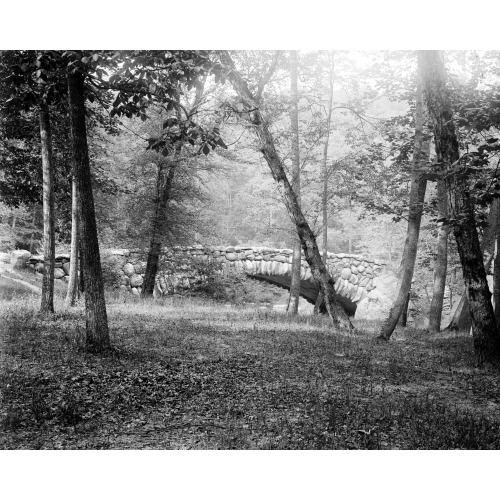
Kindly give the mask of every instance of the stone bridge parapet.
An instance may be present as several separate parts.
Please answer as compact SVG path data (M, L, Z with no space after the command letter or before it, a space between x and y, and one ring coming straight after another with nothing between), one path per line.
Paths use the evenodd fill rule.
M238 246L220 247L207 247L200 245L182 247L178 246L165 249L161 258L155 289L155 295L167 295L186 291L203 280L207 265L213 264L224 272L233 269L244 273L253 278L270 282L284 288L289 288L291 278L292 250L263 247ZM335 289L340 300L349 313L354 314L357 304L376 288L376 279L381 273L384 266L383 262L360 255L327 253L327 267L335 282ZM113 285L138 295L141 290L146 264L147 255L144 251L132 250L109 250L102 252L103 267L105 271L112 267L112 273L115 278ZM312 276L309 266L302 255L301 272L301 296L314 304L318 294L318 286ZM69 270L69 254L61 254L56 257L56 278L67 281ZM32 256L29 261L29 266L39 272L43 272L43 256Z

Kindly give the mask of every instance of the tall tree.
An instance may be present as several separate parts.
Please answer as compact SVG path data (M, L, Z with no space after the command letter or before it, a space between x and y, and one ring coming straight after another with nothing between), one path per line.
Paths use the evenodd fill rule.
M52 155L52 145L49 108L42 96L39 106L39 117L42 159L43 179L43 217L44 265L40 313L45 314L54 312L54 279L55 257L54 208L54 177Z
M438 216L441 221L439 224L437 247L434 270L433 291L429 313L429 331L435 333L440 331L447 271L448 249L448 234L449 225L446 223L448 218L448 199L445 184L443 180L439 179L437 183L438 211Z
M412 282L417 252L419 234L427 181L422 169L427 163L429 156L430 141L425 129L426 119L423 98L423 89L421 81L418 82L416 95L415 118L415 130L414 149L412 165L410 193L407 234L401 263L399 271L395 302L381 328L380 333L380 338L387 341L392 334L397 324L405 306Z
M83 260L83 274L85 290L86 316L86 344L89 352L104 352L110 348L110 342L99 249L92 188L85 118L86 114L85 106L84 83L85 76L79 69L77 64L68 67L67 79L68 83L69 111L71 130L73 161L73 168L78 196L78 213L81 224L81 244Z
M300 158L299 135L298 85L298 56L297 51L290 51L290 71L291 93L291 107L290 111L291 131L292 155L292 177L291 186L296 196L299 207L301 198L300 187ZM293 314L297 314L300 299L301 259L301 242L298 235L294 233L290 291L287 311Z
M426 100L433 127L437 158L445 174L444 178L449 199L450 215L454 222L453 229L460 257L465 286L471 312L474 346L478 363L500 360L500 341L485 272L474 212L474 205L468 186L467 165L461 165L459 147L453 117L453 109L446 85L445 69L442 55L437 51L422 51L418 54L422 60L424 88Z
M165 228L163 222L167 219L166 213L171 197L176 171L182 159L184 140L177 140L173 148L169 150L166 156L158 152L157 175L155 206L151 228L151 238L141 295L143 297L149 297L153 295L155 281L159 266L159 261L163 243L162 233ZM173 111L173 117L167 119L162 125L162 130L177 129L182 122L182 117L180 109L180 92L178 88L173 97L177 105ZM195 114L203 96L205 78L202 83L197 87L193 104L187 113L189 122L191 116ZM219 137L218 144L226 147ZM191 142L195 141L191 137Z
M295 194L285 172L282 161L277 152L272 134L268 124L260 110L260 99L256 99L250 90L247 83L236 68L228 51L218 51L223 68L223 74L231 84L245 107L246 118L251 125L259 141L259 147L271 171L272 176L282 191L282 195L289 214L295 224L301 243L305 258L309 265L313 276L325 298L326 309L334 325L349 330L354 329L345 311L336 298L334 287L335 283L322 260L315 236L302 212Z
M322 223L322 229L323 261L326 265L328 253L328 188L330 173L328 167L328 155L330 135L332 120L334 87L335 67L335 53L332 51L328 53L328 101L325 128L325 138L323 147L321 167L322 183L321 203ZM317 313L321 310L321 306L323 302L323 298L321 293L319 293L315 304L314 312Z

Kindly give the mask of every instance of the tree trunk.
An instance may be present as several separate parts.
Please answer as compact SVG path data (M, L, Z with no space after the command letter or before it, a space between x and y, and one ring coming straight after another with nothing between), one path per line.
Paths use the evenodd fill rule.
M246 82L235 68L232 59L227 51L219 51L220 58L227 72L227 78L231 83L240 98L249 110L247 119L250 123L259 141L259 148L267 162L273 177L282 193L286 207L297 228L305 258L309 265L312 274L325 298L326 309L334 325L352 331L353 327L345 311L336 298L334 287L335 283L322 260L314 234L302 212L295 194L289 182L275 147L273 137Z
M321 202L322 208L322 228L323 250L323 261L326 266L328 253L328 188L329 174L327 165L329 142L331 126L331 119L333 108L334 71L334 53L333 51L329 53L329 61L330 65L329 70L329 90L327 115L325 136L325 143L323 148L322 165L322 198ZM323 298L321 292L318 295L314 308L314 313L316 314L322 311Z
M78 195L75 178L73 175L72 182L72 217L71 238L70 261L70 266L69 279L65 303L66 307L74 307L79 296L78 272L79 266L79 234L78 203Z
M100 257L90 170L85 115L84 76L78 72L69 70L67 75L68 83L69 109L72 143L73 171L75 176L79 202L78 211L83 262L83 275L85 291L86 319L86 344L88 352L104 352L110 348L110 343Z
M441 321L444 295L446 283L448 248L448 233L449 225L441 222L438 231L437 251L435 260L435 264L433 286L433 292L429 314L429 331L433 333L439 333L441 326ZM441 178L437 183L438 211L440 219L448 219L448 199L444 182Z
M491 301L491 294L488 287L481 249L477 232L473 201L470 196L467 179L456 174L460 158L459 149L453 118L453 110L445 84L445 73L444 64L438 51L420 51L424 69L424 83L427 104L433 125L437 157L447 175L444 178L449 200L451 218L457 221L453 228L461 261L466 291L472 318L472 326L475 351L479 365L486 361L500 361L500 338Z
M80 294L84 294L85 290L84 277L84 270L83 272L84 264L84 259L81 240L81 234L80 223L79 221L78 234L78 253L79 259L78 257L79 271L79 277L78 281L79 291Z
M496 252L494 260L493 281L493 290L494 310L497 323L497 328L500 328L500 228L499 226L500 222L500 218L498 218L496 224L496 246L495 250Z
M297 51L290 51L290 68L291 90L291 111L290 111L292 143L292 188L297 198L297 201L300 207L300 162L299 139L299 122L298 103L298 91L297 87L298 83L298 72ZM298 314L298 309L300 296L301 262L301 244L299 236L295 233L294 235L290 291L287 311L292 314Z
M40 101L39 110L39 116L42 158L43 182L43 228L44 250L44 265L40 312L43 314L54 313L54 284L55 250L54 215L54 190L53 192L54 178L52 160L51 130L50 125L50 116L48 106L42 101Z
M495 252L495 242L498 229L498 225L500 218L500 198L495 198L491 204L487 220L487 225L484 231L481 243L481 250L483 254L483 261L487 275ZM467 296L464 289L464 292L452 318L446 328L448 330L453 330L461 332L469 332L472 323ZM495 308L495 317L497 312Z
M152 229L150 245L144 278L142 286L141 297L144 298L153 296L154 288L156 277L158 271L163 241L162 236L162 222L165 218L166 209L170 200L174 177L178 164L182 150L182 142L178 142L174 151L172 158L167 158L166 165L164 157L159 154L160 162L157 179L157 195L155 207L155 214L152 223ZM195 107L202 97L203 91L201 87L197 91L194 106ZM178 120L182 119L180 111L177 107L175 113ZM180 94L176 89L175 96L176 101L180 103Z
M152 231L151 235L150 246L141 294L143 298L152 296L153 294L156 276L158 269L162 245L162 221L164 220L166 210L170 197L180 149L179 149L172 160L168 161L165 166L163 163L165 159L159 153L161 163L159 167L157 182L157 194L154 218L152 222Z
M415 116L415 134L411 178L408 223L406 240L398 277L398 285L396 291L394 304L380 330L380 338L386 340L390 338L402 314L411 288L417 252L420 227L427 181L424 175L422 175L421 168L428 162L430 151L430 141L426 132L427 117L424 109L422 85L420 81L417 86Z

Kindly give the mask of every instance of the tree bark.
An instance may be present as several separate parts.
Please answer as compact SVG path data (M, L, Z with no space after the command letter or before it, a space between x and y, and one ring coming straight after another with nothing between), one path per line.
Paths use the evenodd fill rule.
M429 331L433 333L439 333L441 326L441 321L444 295L446 283L448 248L448 241L449 225L441 222L438 231L437 251L436 253L434 274L433 287L433 293L429 313ZM437 183L438 211L440 219L448 219L448 200L445 185L443 180L439 179Z
M52 158L50 115L47 104L41 100L39 107L39 117L41 144L43 179L43 225L44 255L44 267L42 285L41 304L40 313L45 314L54 313L54 284L55 250L54 215L54 193L53 189L54 181Z
M495 242L498 229L498 225L500 218L500 198L495 198L492 202L488 215L487 221L487 225L484 231L481 243L481 250L483 254L483 260L486 273L488 275L495 250ZM461 332L467 332L470 330L472 323L467 296L464 289L462 296L453 316L446 328L448 330L455 330ZM495 308L495 317L498 311Z
M165 159L160 155L161 157L157 181L157 194L155 210L155 214L152 223L152 230L147 262L142 288L141 295L143 298L152 296L153 294L156 276L158 269L162 246L162 234L161 227L170 198L177 162L177 157L180 153L180 149L178 154L176 153L173 159L163 164Z
M78 194L75 176L72 177L72 217L71 238L70 261L70 266L69 279L65 303L66 307L74 307L79 296L78 270L79 268L79 229L78 206Z
M80 239L83 261L83 275L85 291L86 327L86 347L89 352L104 352L110 348L110 343L100 257L90 170L85 115L84 76L78 72L69 70L67 75L68 85L70 123L72 140L73 171L75 176L79 202L78 207L78 214L80 221Z
M433 125L436 150L438 160L443 166L446 174L444 178L449 200L451 218L456 221L453 230L461 261L466 291L472 318L472 324L474 347L478 363L500 360L500 338L491 301L491 294L488 287L481 249L477 232L473 201L470 196L467 179L458 175L455 167L459 166L460 155L453 117L453 110L449 96L445 87L445 71L443 61L438 51L420 51L424 70L424 83L427 104Z
M334 325L352 331L353 327L345 311L336 298L334 287L335 283L322 260L314 234L302 212L295 194L291 186L275 147L273 138L266 121L261 114L258 104L251 93L246 82L235 68L233 60L227 51L220 51L219 56L226 70L228 79L248 110L248 119L259 141L259 148L267 162L273 177L282 191L284 202L289 213L297 228L305 258L309 265L312 274L325 298L326 309Z
M500 226L500 218L498 218L496 222L496 243L494 263L493 278L493 290L494 310L497 323L497 328L500 328ZM500 330L498 333L500 334Z
M427 181L420 169L428 162L430 151L430 141L426 132L427 117L424 108L422 83L420 81L417 86L415 116L415 134L411 178L408 223L407 232L401 265L399 271L395 302L381 328L380 339L389 340L403 312L411 287L416 259L421 221Z
M299 122L298 103L298 62L297 51L290 51L290 69L291 91L291 109L290 113L292 142L292 180L291 185L300 207L300 162L299 139ZM301 243L298 234L295 232L294 236L289 300L287 310L290 314L298 314L298 309L300 296L301 262Z

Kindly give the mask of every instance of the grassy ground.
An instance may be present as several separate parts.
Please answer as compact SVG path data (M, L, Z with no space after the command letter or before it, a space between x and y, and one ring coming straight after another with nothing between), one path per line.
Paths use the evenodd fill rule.
M114 354L106 357L85 354L84 348L84 320L82 308L66 313L59 302L58 313L51 320L37 317L38 298L0 302L2 363L0 385L2 404L0 411L0 448L5 449L438 449L496 449L500 448L499 377L493 370L474 368L471 338L431 338L421 331L400 333L389 344L380 344L372 340L376 325L357 324L365 332L349 336L333 331L325 317L306 316L293 319L273 311L221 305L189 299L170 299L141 302L138 298L109 296L108 310Z

